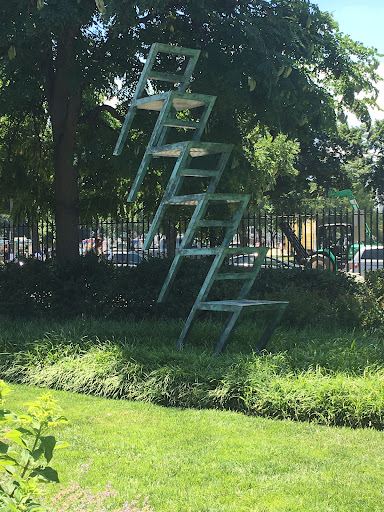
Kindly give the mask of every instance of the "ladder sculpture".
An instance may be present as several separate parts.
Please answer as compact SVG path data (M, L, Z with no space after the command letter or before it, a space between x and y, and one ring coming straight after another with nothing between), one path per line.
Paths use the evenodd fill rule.
M137 109L159 111L158 117L151 137L128 197L128 201L135 200L152 158L172 158L176 160L171 176L148 233L143 244L143 250L147 250L151 244L168 207L172 205L191 205L195 207L191 220L173 261L157 302L165 300L183 258L190 256L213 256L213 262L187 320L176 346L179 350L200 310L228 312L229 316L215 349L215 355L221 352L235 323L243 309L275 310L276 314L267 326L255 349L259 351L265 348L288 303L284 301L250 300L246 299L268 251L267 247L230 247L234 236L250 199L250 195L242 194L224 194L215 192L233 147L229 144L206 142L200 140L216 98L210 95L194 94L186 91L201 51L157 43L152 45L115 148L114 155L120 155L125 143ZM214 282L223 279L242 280L243 284L237 297L233 300L209 301L208 296ZM223 240L218 247L192 248L197 231L203 228L224 228ZM253 266L243 268L238 272L220 271L227 255L254 254ZM185 70L175 73L166 73L153 70L161 54L170 55L184 62ZM192 177L207 180L204 193L179 195L184 180ZM216 204L232 205L232 216L228 219L218 219L206 218L208 209ZM166 140L171 128L188 130L192 131L192 140L168 144ZM159 93L148 95L146 89L151 80L167 82L173 84L173 89ZM217 163L209 169L200 168L192 162L210 155L216 155ZM177 115L179 112L190 111L198 108L202 110L199 119L189 120Z

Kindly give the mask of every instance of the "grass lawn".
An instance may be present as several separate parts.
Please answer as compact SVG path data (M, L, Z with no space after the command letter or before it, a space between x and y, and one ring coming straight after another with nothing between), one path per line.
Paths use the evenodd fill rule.
M285 512L292 511L329 512L382 511L384 490L384 432L366 429L333 428L311 424L252 417L229 411L164 408L152 404L100 398L64 392L53 391L70 423L56 431L56 437L71 444L69 449L57 451L51 464L59 471L62 486L68 486L71 480L78 478L81 464L93 461L89 472L82 475L83 484L91 487L94 492L101 491L109 481L119 494L118 505L139 495L150 495L150 503L156 512ZM42 394L42 389L12 385L13 391L6 400L8 407L21 412L23 403ZM50 487L49 493L54 494L59 487Z

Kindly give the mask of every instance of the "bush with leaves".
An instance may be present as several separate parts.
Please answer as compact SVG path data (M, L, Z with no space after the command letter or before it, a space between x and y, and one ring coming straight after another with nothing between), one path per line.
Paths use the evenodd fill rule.
M206 259L193 259L183 262L179 270L167 301L159 304L157 298L169 270L170 259L153 258L133 268L115 267L109 262L90 254L74 262L63 264L56 261L28 261L21 267L15 264L8 264L0 267L0 315L17 318L32 318L48 316L59 320L83 316L121 320L151 318L186 318L196 298L210 267L210 261ZM368 275L366 282L360 282L347 273L298 268L286 269L266 269L261 270L249 294L249 299L286 300L290 303L280 324L292 327L306 327L310 326L384 329L383 285L384 281L379 271L371 281ZM210 299L215 300L235 297L240 282L218 281L211 290Z
M57 471L47 465L52 459L54 449L62 448L69 445L66 443L58 443L53 435L49 434L51 428L67 421L64 417L60 415L55 401L49 393L42 396L34 402L28 404L28 413L19 416L4 407L4 397L11 391L6 383L0 380L0 420L1 424L0 439L0 511L5 512L43 512L47 510L44 506L38 503L38 497L44 493L39 483L59 482Z

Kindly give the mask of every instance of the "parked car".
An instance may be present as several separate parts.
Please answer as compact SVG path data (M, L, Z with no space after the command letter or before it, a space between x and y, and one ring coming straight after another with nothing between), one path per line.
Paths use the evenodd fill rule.
M238 266L248 267L253 266L258 255L257 252L253 254L247 254L235 256L230 259L229 263L233 265ZM290 268L296 266L288 261L285 261L271 257L266 257L261 267L262 268Z
M145 260L144 256L140 253L135 251L129 251L127 252L119 252L111 255L110 258L112 262L118 266L125 266L134 267L136 266Z
M354 258L348 262L348 271L350 272L359 273L364 276L366 271L374 271L384 267L384 246L380 245L365 245L360 248L354 256Z

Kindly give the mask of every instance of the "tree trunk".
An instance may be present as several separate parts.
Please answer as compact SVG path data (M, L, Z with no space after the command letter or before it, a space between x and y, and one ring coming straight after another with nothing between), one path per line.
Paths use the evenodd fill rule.
M57 41L57 54L54 73L52 77L52 84L49 104L51 117L54 147L55 192L56 254L60 260L73 260L79 257L79 236L78 232L79 218L78 172L74 161L75 151L76 133L80 111L81 97L81 92L75 70L74 42L77 29L69 29L64 40Z

